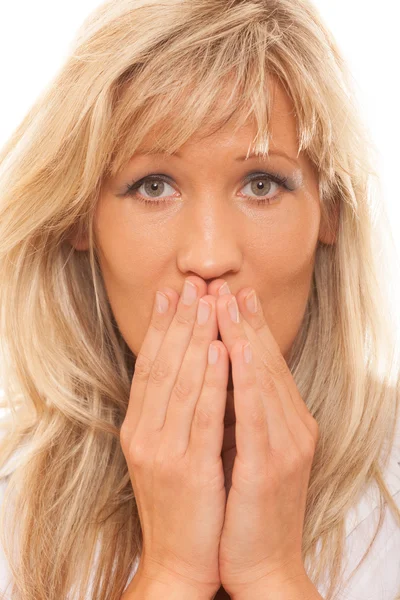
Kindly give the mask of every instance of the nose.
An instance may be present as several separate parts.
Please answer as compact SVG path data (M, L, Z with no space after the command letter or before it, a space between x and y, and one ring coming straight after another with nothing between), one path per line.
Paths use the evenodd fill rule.
M243 227L242 223L243 215L233 207L228 211L225 204L218 198L196 198L190 203L190 207L186 206L181 215L182 221L178 238L179 245L177 255L178 267L185 277L189 275L195 275L202 278L208 286L216 279L229 279L240 270L243 259Z

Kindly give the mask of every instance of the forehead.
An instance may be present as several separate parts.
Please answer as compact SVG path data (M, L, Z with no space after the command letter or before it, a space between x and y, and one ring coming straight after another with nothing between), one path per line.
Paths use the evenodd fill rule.
M296 156L298 151L298 138L296 117L293 103L280 81L276 77L271 77L268 88L269 100L271 112L269 124L270 150L281 150L292 156ZM194 135L177 151L172 154L180 156L186 151L196 147L198 152L202 147L207 154L215 149L230 149L234 152L252 153L252 145L257 133L257 125L255 117L252 113L241 126L237 127L235 118L226 123L215 132L211 131L206 125ZM143 139L135 154L146 154L161 153L155 149L157 140L160 134L160 126L158 125L149 131ZM226 92L228 96L232 93L232 88L227 83Z

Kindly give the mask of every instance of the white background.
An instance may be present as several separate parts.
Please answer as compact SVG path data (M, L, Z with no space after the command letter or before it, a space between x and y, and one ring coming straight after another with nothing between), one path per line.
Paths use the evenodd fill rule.
M354 77L360 108L378 150L380 162L376 167L381 176L385 200L391 219L394 237L400 254L400 194L397 176L400 165L400 33L399 28L400 4L395 0L382 0L377 4L375 0L314 0L314 4L333 33ZM96 0L71 0L64 2L49 0L22 0L14 3L5 2L0 4L0 58L1 76L0 99L0 147L21 120L37 96L55 73L67 55L69 43L83 20L100 2Z
M374 167L380 174L384 200L389 215L397 251L400 256L400 182L398 178L400 167L400 66L400 33L399 29L400 3L396 0L382 0L378 3L374 0L314 0L314 5L318 8L325 23L333 33L341 51L348 63L355 82L360 109L378 151L378 164ZM0 5L0 147L17 126L40 92L56 72L67 55L71 39L83 20L100 2L96 0L70 0L62 2L58 0L21 0L14 3L2 1Z

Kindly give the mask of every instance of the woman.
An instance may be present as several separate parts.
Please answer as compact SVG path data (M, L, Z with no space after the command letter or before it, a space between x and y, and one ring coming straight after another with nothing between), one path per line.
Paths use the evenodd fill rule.
M4 550L2 591L12 600L171 598L296 598L383 597L392 600L399 594L400 513L399 366L389 284L392 257L384 243L389 230L372 185L371 143L359 119L347 70L334 40L313 6L305 0L118 0L101 5L83 24L66 63L2 150L0 228L1 334L6 405L13 410L4 427L1 455L3 493L1 535Z

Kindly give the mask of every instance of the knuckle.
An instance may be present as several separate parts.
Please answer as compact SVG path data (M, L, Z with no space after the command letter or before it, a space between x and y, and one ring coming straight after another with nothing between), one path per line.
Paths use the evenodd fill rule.
M222 385L219 376L220 375L214 371L216 370L211 369L207 369L203 384L203 392L208 393L218 391L222 389Z
M193 385L186 377L182 376L178 376L178 377L174 386L172 396L177 400L186 402L191 396L193 391Z
M278 376L282 376L286 375L288 371L288 367L284 356L280 353L271 352L271 350L265 347L261 355L261 360L262 364L267 365L272 374Z
M193 330L192 335L192 343L197 347L202 347L209 341L210 335L206 328L199 327L196 325Z
M121 425L120 429L119 436L121 448L123 449L124 453L129 448L129 444L131 439L131 433L128 429L128 427L125 421Z
M178 311L175 316L175 320L177 324L186 328L191 327L193 323L193 319L188 315Z
M308 420L308 425L312 435L314 443L316 444L319 439L320 434L318 422L316 420L311 414Z
M256 379L253 374L246 372L242 375L242 377L240 383L240 388L245 392L255 389L256 381Z
M239 359L241 359L243 343L245 341L240 333L236 335L236 339L235 337L232 346L232 355L234 355Z
M264 393L268 395L273 394L275 394L277 390L272 376L270 372L266 369L262 369L260 373L259 374L261 386Z
M171 368L167 361L159 357L157 357L154 361L150 374L150 380L153 384L158 385L163 384L168 377L171 370Z
M282 470L282 474L289 475L296 474L303 465L303 459L302 455L296 447L288 440L285 444L282 439L279 444L271 448L271 453L274 457L276 461L280 466Z
M139 440L131 441L128 447L128 452L127 452L130 463L134 466L144 466L148 462L149 458L149 450L147 444L143 441Z
M214 421L214 417L212 409L208 408L207 410L204 406L199 405L196 409L193 418L193 426L198 429L202 430L204 429L208 429Z
M270 453L274 463L279 466L280 470L288 464L288 457L286 449L282 445L278 444L270 444Z
M287 373L288 369L287 364L284 358L281 354L277 355L273 355L272 356L270 352L267 357L263 357L263 362L268 365L268 368L274 376L279 377L283 377Z
M254 321L252 321L252 327L254 331L258 334L259 334L264 330L265 326L265 319L263 315L262 315L258 312L254 317Z
M249 485L253 492L263 493L267 487L267 482L270 476L271 471L271 467L269 464L268 466L259 464L256 465L248 464L244 467L240 469L233 468L232 473L232 485L236 487L241 487L241 482L245 483L246 487Z
M151 371L152 367L152 363L151 359L142 353L139 352L135 362L134 373L134 378L141 380L147 380Z
M301 468L303 467L304 463L304 458L301 452L297 450L295 452L291 452L287 457L286 462L287 460L287 468L290 474L291 473L298 473Z
M304 436L303 445L303 455L306 460L312 460L314 456L316 447L316 442L312 435L311 434Z
M165 319L156 318L158 319L153 319L150 324L150 328L151 328L157 333L166 333L167 329L168 329L168 325L165 321Z
M258 406L248 411L248 419L251 426L256 432L266 431L267 425L266 416L262 406Z

